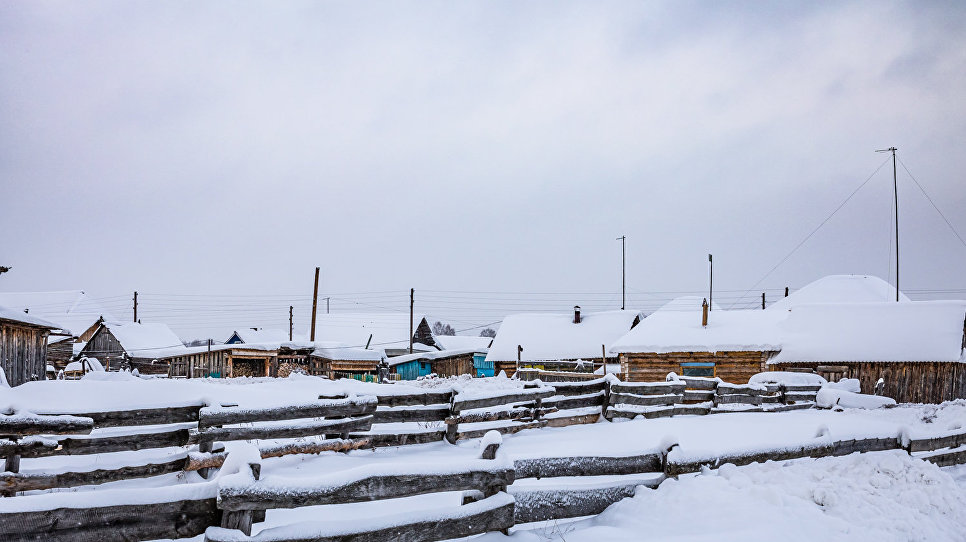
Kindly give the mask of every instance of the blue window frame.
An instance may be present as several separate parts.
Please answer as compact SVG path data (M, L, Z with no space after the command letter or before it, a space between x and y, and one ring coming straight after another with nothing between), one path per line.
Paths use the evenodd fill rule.
M705 377L715 377L715 363L711 362L686 362L681 364L681 372L682 376Z

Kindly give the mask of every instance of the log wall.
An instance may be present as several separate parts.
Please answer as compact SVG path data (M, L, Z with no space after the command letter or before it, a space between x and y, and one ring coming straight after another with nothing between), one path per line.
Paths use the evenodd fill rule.
M863 394L873 394L876 382L883 377L885 381L883 395L890 397L901 403L937 403L966 397L966 364L954 362L835 362L822 363L798 363L792 362L769 366L771 370L808 369L822 375L822 368L828 365L845 367L844 377L858 379Z
M34 380L41 380L46 378L46 339L49 332L46 328L23 325L19 325L9 321L0 321L0 364L10 385L15 386Z
M468 353L462 355L432 360L429 361L432 367L432 371L441 377L457 376L465 374L474 375L475 373L473 363L473 353Z
M755 374L765 370L765 362L771 353L756 351L746 352L728 351L722 352L633 353L620 355L622 380L629 382L663 382L670 371L683 376L683 363L701 362L702 363L715 363L715 376L727 382L738 383L745 383Z

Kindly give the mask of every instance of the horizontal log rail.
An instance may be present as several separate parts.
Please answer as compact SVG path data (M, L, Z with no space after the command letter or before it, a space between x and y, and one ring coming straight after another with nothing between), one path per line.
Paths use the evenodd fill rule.
M215 426L256 422L282 421L306 418L341 417L365 416L376 412L377 400L371 396L353 399L321 401L316 403L290 406L282 406L265 408L205 407L200 410L198 421L199 429L204 429Z
M92 412L68 415L89 418L93 420L94 427L99 428L130 426L159 425L193 422L197 422L199 410L205 405L199 403L194 405L138 409L114 411Z
M52 474L37 474L0 472L0 491L11 492L17 492L58 488L67 488L88 485L96 485L130 479L151 477L183 471L186 465L187 453L179 457L165 462L131 466L126 466L110 469L101 469L83 472L67 472Z
M461 399L457 396L454 400L452 406L453 411L457 412L461 411L533 401L540 399L545 399L554 396L557 392L552 388L536 388L531 390L521 390L520 392L491 397L480 398L476 399Z
M217 441L256 440L294 438L332 434L347 433L351 431L366 431L371 428L373 416L368 415L360 417L300 423L289 425L210 427L199 431L193 438L197 443L208 443Z

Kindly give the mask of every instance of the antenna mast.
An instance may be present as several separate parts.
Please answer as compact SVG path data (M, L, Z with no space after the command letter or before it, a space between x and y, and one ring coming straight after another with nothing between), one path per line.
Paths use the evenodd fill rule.
M891 147L886 149L876 150L876 152L891 152L892 154L894 175L894 196L895 218L896 259L896 300L898 303L900 299L899 278L899 224L898 220L899 214L898 205L897 182L896 159L897 147Z

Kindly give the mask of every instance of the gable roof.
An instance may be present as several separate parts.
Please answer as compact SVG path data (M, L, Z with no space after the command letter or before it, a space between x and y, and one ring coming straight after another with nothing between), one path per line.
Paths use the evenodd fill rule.
M798 305L821 303L840 303L895 302L896 296L896 288L878 277L865 275L831 275L819 279L809 284L769 306L767 310L786 310ZM910 299L900 292L900 301L907 303Z
M363 348L369 343L369 349L401 348L409 346L410 334L410 314L397 313L334 313L317 315L315 331L315 339L319 342L334 342L353 347ZM415 334L421 324L425 322L425 314L415 314L413 320Z
M95 324L102 315L107 320L114 320L113 316L103 307L80 290L67 290L65 291L33 292L0 292L0 304L14 310L18 310L22 313L25 309L29 309L29 314L54 323L56 328L64 330L79 335Z
M24 313L20 311L6 307L0 306L0 320L11 321L20 324L51 329L59 329L59 325L29 314Z
M963 339L966 322L966 301L921 301L900 303L892 302L800 305L793 308L779 325L782 333L782 350L768 363L805 362L848 362L931 361L940 362L963 361Z
M384 352L380 349L366 349L357 347L353 347L337 342L317 342L311 356L319 357L331 360L364 361L381 361L386 358Z
M388 358L388 365L395 366L412 361L421 361L432 362L438 360L443 360L454 357L479 353L479 349L471 348L465 349L456 349L426 352L419 352Z
M180 349L184 348L180 339L165 323L134 323L105 322L100 330L107 329L117 340L128 355L141 358L157 357L163 353L169 352L174 348Z
M490 337L466 336L454 335L456 336L446 335L433 335L438 346L444 350L476 349L477 352L486 352L494 339Z
M583 313L579 324L573 324L574 313L538 314L520 314L508 316L503 322L487 354L486 361L517 361L517 345L523 346L521 361L538 361L584 359L596 359L602 356L602 345L608 345L629 331L636 320L644 316L639 311L627 310L618 310L592 313Z
M708 327L702 326L702 311L700 306L696 309L684 309L658 310L646 318L637 326L610 345L610 351L614 353L646 352L651 353L688 352L744 351L773 351L782 348L776 323L785 315L781 311L771 312L760 310L710 310Z
M233 338L237 337L241 342L246 344L259 343L276 342L280 343L289 341L288 333L283 330L277 329L268 329L262 328L255 330L248 328L234 331L232 335L225 343L229 344Z

